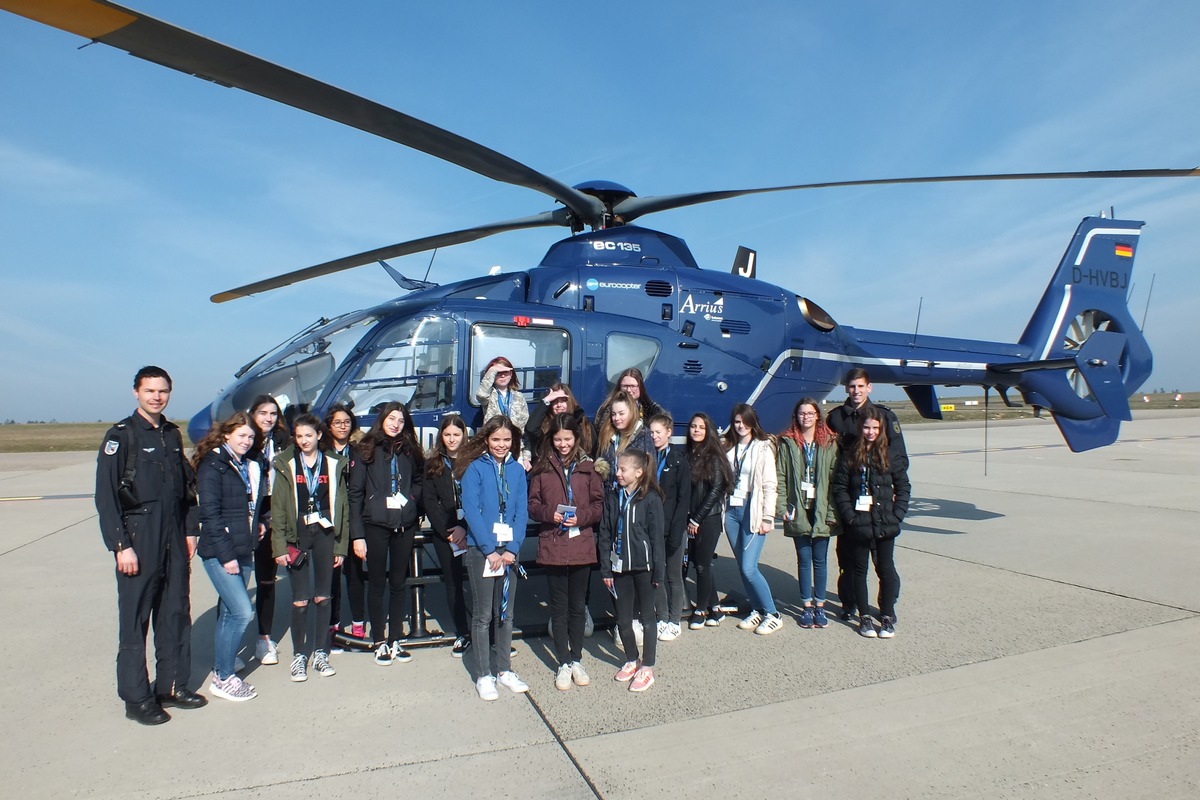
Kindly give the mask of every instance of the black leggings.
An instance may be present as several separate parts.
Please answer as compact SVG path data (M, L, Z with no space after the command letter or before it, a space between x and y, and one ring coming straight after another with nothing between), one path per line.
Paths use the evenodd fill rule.
M618 624L626 660L638 661L639 652L632 624L635 608L643 627L643 641L641 656L642 666L653 667L655 663L656 645L655 593L652 583L652 574L649 570L614 574L614 587L617 594L616 601Z
M256 590L255 597L258 631L260 636L270 636L275 612L275 592L278 567L272 548L272 532L269 527L256 547L254 554L254 566Z
M368 607L372 641L378 643L401 639L407 602L405 586L408 576L414 542L419 526L413 525L401 531L366 523L365 532L368 571L370 576L368 583ZM384 613L384 593L390 587L388 613Z
M366 573L364 560L356 557L351 549L346 556L342 566L334 569L332 577L331 606L331 624L342 627L342 600L343 596L348 600L352 622L363 622L366 618ZM342 590L343 575L345 579L345 593Z
M843 535L842 538L852 539L853 578L855 594L859 615L869 614L867 582L867 574L873 550L875 559L875 570L879 580L879 608L881 616L895 617L895 603L899 589L899 577L894 560L895 538L873 540Z
M696 573L696 604L699 609L704 610L717 606L720 602L715 588L712 567L716 548L722 532L722 516L716 513L700 521L697 534L689 540L689 563L694 566Z
M545 569L549 591L549 602L550 616L553 623L553 642L556 656L560 665L581 661L585 622L586 594L594 565L546 565Z
M441 570L441 578L446 594L446 600L450 618L453 624L456 637L469 637L468 606L465 595L465 590L468 580L463 556L454 557L449 541L433 533L431 538L437 560Z
M298 547L308 555L300 567L287 567L292 593L291 632L294 655L301 654L308 655L312 649L325 649L332 609L329 592L332 581L334 550L334 535L320 528L307 527L298 532ZM310 599L317 608L312 616L315 621L315 627L311 638L308 629Z

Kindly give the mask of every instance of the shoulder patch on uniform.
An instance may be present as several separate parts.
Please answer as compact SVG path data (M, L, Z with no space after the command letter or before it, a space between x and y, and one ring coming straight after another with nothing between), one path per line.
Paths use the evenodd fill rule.
M897 419L892 422L893 433L900 433L900 425Z
M104 449L104 454L108 456L114 455L118 452L119 446L119 440L107 440Z

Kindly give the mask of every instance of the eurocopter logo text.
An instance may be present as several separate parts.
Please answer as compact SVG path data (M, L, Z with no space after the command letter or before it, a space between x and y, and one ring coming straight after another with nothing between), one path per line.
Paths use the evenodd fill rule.
M585 284L588 290L594 291L600 288L613 289L641 289L641 283L628 283L600 281L594 278L589 278Z
M705 320L714 321L720 321L723 317L723 297L718 297L715 301L707 303L695 303L691 294L689 293L680 307L680 314L702 314Z

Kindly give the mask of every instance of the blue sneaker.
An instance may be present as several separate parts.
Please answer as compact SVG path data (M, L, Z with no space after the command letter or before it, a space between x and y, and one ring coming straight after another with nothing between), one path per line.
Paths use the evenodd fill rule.
M806 629L814 627L814 609L807 606L803 608L799 618L799 626Z
M823 607L818 606L813 611L813 626L817 628L824 628L828 627L829 623L828 617L826 615Z

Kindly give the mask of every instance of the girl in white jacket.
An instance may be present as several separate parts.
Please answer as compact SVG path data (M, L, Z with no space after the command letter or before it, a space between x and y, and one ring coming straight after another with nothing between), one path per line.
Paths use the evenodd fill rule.
M769 436L764 432L753 408L746 404L737 404L732 409L729 429L725 435L727 454L734 476L734 488L726 512L726 534L739 567L751 606L751 612L737 627L763 635L771 634L783 626L782 617L777 611L768 583L759 570L758 564L766 537L774 528L774 518L777 495L777 478L774 448Z

